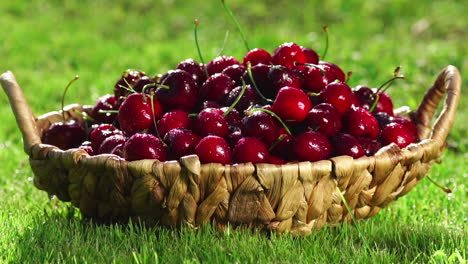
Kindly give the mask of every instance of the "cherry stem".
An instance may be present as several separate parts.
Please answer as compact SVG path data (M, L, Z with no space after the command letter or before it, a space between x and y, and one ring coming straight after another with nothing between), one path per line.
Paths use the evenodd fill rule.
M253 108L255 109L251 109L249 112L251 115L254 112L260 111L265 112L276 118L278 120L288 133L289 135L293 135L287 126L279 116L275 113L274 112L267 109L261 108Z
M191 117L195 117L199 114L197 113L189 113L188 116Z
M294 63L296 67L298 65L312 67L317 68L322 72L320 73L324 76L326 72L325 71L321 65L319 65L311 63L302 63L295 61Z
M257 93L264 101L272 103L273 101L273 100L266 98L260 91L253 77L252 71L251 69L252 67L250 62L248 62L247 65L247 69L248 75Z
M200 58L200 62L201 61L204 66L205 65L205 62L202 55L199 44L198 39L198 29L199 21L200 20L196 19L194 21L194 36L198 53L198 54ZM205 66L204 67L204 69L206 76L209 77L209 74Z
M383 84L377 89L376 93L382 93L386 91L390 86L393 82L394 80L401 79L405 79L405 76L403 75L399 75L390 79Z
M237 104L240 100L244 94L246 89L246 85L244 80L245 79L241 78L242 84L242 88L240 93L231 106L224 112L223 117L226 117L232 110Z
M109 114L107 113L112 114L118 114L119 111L117 110L105 110L101 109L97 112L103 114Z
M65 119L64 103L66 94L68 90L68 89L71 85L73 83L78 79L79 79L79 77L78 75L74 75L76 76L71 80L69 82L65 88L62 96L61 103L62 114L63 122L67 121Z
M126 87L120 84L118 84L118 87L122 88L130 92L131 93L136 93L136 91L130 86L131 87ZM128 83L125 79L125 82L127 82L127 85Z
M154 104L153 100L154 96L154 93L151 93L150 96L150 101L151 109L153 117L154 118L152 118L155 130L155 133L156 135L160 140L165 147L167 147L167 145L163 140L161 137L157 128L157 123L155 119Z
M283 139L287 136L283 134L279 136L276 141L272 144L268 150L271 152L282 140L285 140Z
M92 122L96 120L90 116L85 112L77 111L79 110L75 109L75 113L83 117L84 120L92 121Z
M325 60L326 55L327 55L329 43L328 26L324 26L323 29L323 30L325 33L325 39L326 43L325 44L325 48L323 54L321 58L321 60Z
M369 112L371 112L372 113L375 109L379 100L380 96L379 92L378 94L377 92L375 95L374 101L372 105L369 110Z
M226 5L225 0L221 0L222 3L224 8L232 20L235 24L240 34L245 46L248 52L250 49L247 41L246 40L245 35L238 21L235 17L234 15L228 6Z
M436 186L441 189L445 192L448 193L452 193L452 190L450 188L443 186L442 185L438 183L429 176L426 176L431 182L432 183Z
M348 82L351 78L353 74L353 72L352 71L348 71L346 77L345 83L349 83Z
M229 30L227 30L225 36L222 47L221 48L219 52L218 53L217 57L222 55L227 44L227 43L229 36Z
M316 97L320 95L320 93L308 92L307 95L309 96Z

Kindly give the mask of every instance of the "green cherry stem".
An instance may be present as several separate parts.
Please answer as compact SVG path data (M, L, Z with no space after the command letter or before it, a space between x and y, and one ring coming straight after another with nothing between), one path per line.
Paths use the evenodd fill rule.
M63 122L65 122L64 106L65 97L69 87L70 87L72 83L73 83L80 78L79 77L78 75L74 75L76 76L71 80L69 82L65 88L62 96L61 103L62 114Z
M327 55L329 43L328 26L324 26L323 29L323 30L325 33L325 48L323 54L321 58L321 60L325 60L326 55Z
M250 49L247 41L245 37L245 35L238 21L230 9L225 2L225 0L221 0L223 6L226 11L232 20L235 24L240 34L245 46L248 52Z
M119 111L117 110L105 110L101 109L97 112L103 114L118 114Z
M198 39L198 29L199 21L200 20L196 19L194 21L194 36L197 49L200 60L203 65L205 65L205 62L202 55L199 44ZM209 74L205 66L204 68L203 66L206 76L209 77Z
M248 75L258 95L265 101L271 103L273 103L273 100L266 98L260 91L253 77L252 71L251 69L252 67L250 62L248 62L247 65L247 69Z
M160 140L165 147L167 147L167 145L163 140L161 137L157 128L157 123L155 119L154 104L153 100L154 96L154 93L151 93L150 96L150 101L151 109L153 117L154 118L152 118L155 130L155 133L156 135Z
M267 109L259 108L255 108L250 110L249 109L249 114L251 114L258 111L262 111L267 113L276 118L281 124L285 129L289 135L293 135L288 127L278 115L272 111L271 111Z
M426 176L426 178L428 178L431 183L432 183L436 186L441 189L445 192L448 193L452 193L452 190L450 188L443 186L442 185L438 183L429 176Z
M224 112L223 117L226 117L232 110L237 104L240 100L244 94L246 89L246 85L244 80L245 79L241 78L242 84L242 88L240 93L236 99L226 111Z
M217 55L217 57L222 56L222 55L224 52L224 50L227 44L229 37L229 32L230 34L229 30L227 30L225 36L222 47L221 48Z
M274 150L277 145L282 141L283 141L286 136L286 135L283 134L279 136L276 141L272 144L268 150L271 152L273 150Z

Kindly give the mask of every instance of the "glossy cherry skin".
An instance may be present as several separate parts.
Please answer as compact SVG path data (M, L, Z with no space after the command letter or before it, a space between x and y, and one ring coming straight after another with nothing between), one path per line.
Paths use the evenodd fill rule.
M112 125L108 124L102 124L93 127L89 134L89 139L94 153L98 153L99 148L102 143L106 138L116 134L123 135L122 131L118 130L117 128Z
M297 68L295 63L306 63L307 59L301 48L301 47L294 43L290 42L289 43L285 43L281 45L275 50L272 58L273 58L272 62L276 65L282 65L290 69L294 69Z
M223 116L223 112L221 109L213 108L206 108L201 111L196 117L193 124L194 130L196 133L202 137L209 135L215 135L225 138L229 133L229 128L228 124L226 120Z
M195 148L195 152L199 159L202 164L209 163L219 163L225 165L231 163L231 150L227 142L222 138L218 136L211 135L206 137L202 138Z
M319 100L324 103L328 103L334 106L340 114L344 114L350 108L352 101L352 91L349 86L344 83L334 82L329 84L320 92L319 96Z
M393 116L391 121L400 124L401 124L407 128L410 132L413 137L415 142L419 140L419 138L417 128L415 124L410 120L407 118L400 116Z
M49 128L44 134L42 138L42 142L46 144L54 145L63 150L66 150L72 148L76 148L80 146L84 142L86 138L86 134L85 130L81 124L73 120L63 123L61 122L53 123Z
M220 103L222 103L223 100L235 86L235 83L228 75L220 73L216 73L208 78L206 82L202 86L200 90L200 96L202 100L209 101L214 101Z
M276 156L270 155L266 163L278 165L282 165L287 163L287 161L281 158Z
M300 72L296 70L292 70L280 65L271 66L268 76L270 80L272 87L274 93L276 93L282 88L286 86L293 87L298 89L302 89L304 84L304 78Z
M257 64L251 68L252 75L255 83L262 94L266 97L270 99L274 99L276 95L276 94L272 88L271 90L271 82L268 76L271 65L259 64ZM252 87L255 87L247 71L246 71L243 76L244 80L245 80L246 84L252 85Z
M330 67L332 72L336 77L339 81L344 83L346 80L346 75L340 67L335 64L331 63L332 62L323 61L319 61L319 65Z
M226 68L232 65L237 64L241 64L234 57L230 56L218 56L207 64L206 67L207 71L210 76L216 74L216 73L220 73Z
M393 107L393 103L392 100L388 94L384 93L379 93L379 98L376 106L374 111L372 112L376 113L380 112L384 112L392 116L394 115Z
M236 144L233 150L232 154L234 163L245 163L250 162L254 164L259 163L266 163L269 157L269 153L267 147L262 141L257 138L253 137L244 137L239 140Z
M98 151L98 154L103 154L107 153L110 154L117 145L124 144L126 140L126 139L123 135L117 134L115 134L104 139L104 140L101 144Z
M277 131L277 136L275 140L273 141L266 142L266 144L271 150L271 154L287 159L290 158L291 150L294 146L294 137L287 132L284 127L280 127Z
M246 116L242 120L242 126L241 124L242 134L245 136L252 137L256 137L261 139L268 144L275 141L278 137L278 130L279 128L276 122L272 116L264 112L260 111L256 111L251 114Z
M219 103L214 101L204 101L201 106L200 109L201 110L208 108L220 108L224 107Z
M94 154L94 152L91 146L91 142L89 141L84 141L78 148L83 150L87 152L90 156L93 156Z
M333 153L335 156L346 155L350 156L354 158L358 158L364 156L365 154L364 150L356 138L356 137L346 133L339 133L335 135L330 139L333 149Z
M129 86L134 87L140 78L146 75L144 72L132 69L128 69L123 72L123 73L121 77L117 82L114 87L114 94L117 98L125 95L130 92L124 88L122 88L122 86L128 88Z
M117 105L118 101L115 95L109 95L111 94L100 97L92 109L89 114L94 120L100 123L113 123L117 116L117 114L113 113L101 113L98 111L102 110L106 111L110 110L114 110L118 109Z
M197 103L199 94L199 90L195 81L192 75L185 71L177 69L178 70L172 70L168 72L166 77L161 80L161 84L170 87L169 89L160 87L156 89L155 95L164 107L166 111L174 109L181 109L187 111L192 110Z
M242 66L244 65L235 64L225 68L222 72L222 73L228 75L234 82L236 87L242 85L242 83L241 79L246 70L246 67Z
M364 137L358 137L357 139L359 143L362 147L364 151L366 156L373 156L382 146L380 142L376 140L374 140Z
M306 63L318 64L319 62L319 57L317 53L312 49L305 47L301 46L301 49L304 54L306 58Z
M111 150L110 154L116 155L122 158L124 158L124 152L123 148L125 144L126 143L124 143L116 145L112 151Z
M242 112L254 104L258 99L257 93L251 85L246 85L246 87L245 91L243 95L235 106L235 107L238 111ZM225 98L224 106L229 106L233 104L240 94L242 90L242 86L238 86L231 90L230 92L226 98Z
M136 92L143 92L143 89L145 89L144 92L148 94L151 92L149 91L154 91L156 88L156 81L153 79L147 76L142 76L136 83L134 87L133 87ZM144 87L147 86L146 88Z
M331 150L331 146L329 140L323 134L313 131L306 131L297 136L293 148L293 152L296 158L300 161L311 161L311 162L330 158Z
M234 149L235 144L242 138L243 138L242 131L239 129L235 129L237 130L232 130L225 139L227 143L228 143L232 150L233 147Z
M376 99L377 103L373 113L386 113L391 116L395 115L394 114L393 109L393 103L390 97L385 93L377 93L377 89L371 89L367 87L360 85L353 89L353 93L355 94L359 101L361 107L365 108L366 110L370 110Z
M379 135L379 129L380 129L378 121L375 118L370 112L360 107L355 107L357 108L352 108L344 115L342 120L343 122L343 130L348 133L356 137L368 137L371 139L377 139Z
M309 99L307 95L301 90L296 88L290 87L282 87L279 91L275 100L272 106L272 111L275 113L285 122L293 124L301 122L305 119L312 106L312 104Z
M308 113L305 121L308 127L312 129L328 136L334 135L336 133L340 130L342 126L341 121L341 115L337 112L336 108L331 105L332 104L323 103L313 107Z
M164 142L168 145L169 155L172 159L178 159L181 157L188 155L195 154L195 146L200 142L200 137L190 130L181 128L176 128L168 131L164 137Z
M123 148L124 154L124 158L129 161L139 160L146 159L156 159L160 161L167 161L167 152L162 142L156 137L150 134L142 134L138 133L133 135L128 139Z
M230 132L231 131L240 129L241 122L242 118L239 112L234 108L224 117L224 118L228 124ZM223 116L225 113L229 108L227 107L223 107L219 109L223 112Z
M243 64L246 68L249 61L252 67L258 64L263 64L268 65L272 63L272 58L269 52L265 50L257 48L251 50L244 56L243 60Z
M207 77L204 71L204 67L194 60L190 58L179 63L176 67L176 69L184 70L185 71L190 74L195 81L198 87L202 87L200 86L205 82Z
M133 93L127 97L120 107L118 115L119 123L123 132L129 136L135 133L147 130L154 126L154 122L156 122L162 115L163 109L156 97L153 97L153 111L151 108L151 97L140 93Z
M397 144L400 148L404 148L410 144L415 142L415 140L410 131L404 125L397 123L390 123L390 124L386 126L382 129L380 139L382 143L383 146L393 143Z
M192 121L187 112L182 110L174 110L167 112L162 116L157 125L158 131L160 137L164 137L168 131L169 131L176 128L185 128L190 129L192 126Z

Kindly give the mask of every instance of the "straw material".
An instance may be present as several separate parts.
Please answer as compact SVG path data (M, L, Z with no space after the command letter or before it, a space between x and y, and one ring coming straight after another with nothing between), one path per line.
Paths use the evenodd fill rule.
M417 125L420 142L401 149L394 144L382 148L375 156L354 159L346 155L316 162L302 162L283 165L261 164L254 165L250 163L233 165L201 164L197 156L193 155L184 157L177 161L160 162L155 160L126 161L114 155L89 156L85 151L77 149L63 151L54 146L42 144L40 140L43 132L54 122L62 120L61 112L52 112L35 119L12 73L6 72L0 76L0 80L8 96L24 139L25 151L29 156L36 187L64 201L69 201L80 210L83 216L104 222L124 222L130 219L140 220L149 225L181 226L185 225L196 227L209 221L222 229L229 224L279 232L289 231L294 234L307 235L327 224L334 225L343 221L350 221L351 217L343 203L338 192L342 192L354 215L358 220L374 216L391 202L410 191L429 171L433 163L439 159L448 133L453 124L460 95L460 74L454 66L448 66L439 75L436 81L426 94L419 108L410 116ZM70 105L65 110L66 119L73 119L83 122L82 117L75 112L84 110L80 105ZM444 94L446 98L441 114L431 129L431 121L437 107Z

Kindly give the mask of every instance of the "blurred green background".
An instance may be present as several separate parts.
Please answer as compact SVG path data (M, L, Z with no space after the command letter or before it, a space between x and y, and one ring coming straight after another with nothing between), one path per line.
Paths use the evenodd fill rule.
M22 148L21 136L13 118L6 95L0 92L0 245L0 262L67 262L74 257L81 262L115 261L125 263L132 258L133 250L143 245L165 257L166 261L181 262L187 260L233 262L277 261L292 262L288 257L291 252L307 252L303 262L335 262L352 261L353 252L359 255L353 260L368 262L445 261L454 252L466 252L466 246L460 236L466 237L466 195L465 186L468 168L466 162L468 124L467 119L468 101L462 94L456 123L448 139L450 146L442 165L436 166L430 175L455 189L449 201L439 189L424 181L409 194L372 219L364 222L362 228L371 241L379 245L373 252L363 251L355 240L343 238L340 228L320 232L316 237L298 241L290 238L280 238L280 243L272 247L269 241L262 236L239 235L234 238L220 238L207 233L183 239L171 232L162 237L175 253L165 253L153 248L147 232L141 241L127 230L85 228L77 221L67 222L63 212L65 205L48 200L46 194L35 189L30 180L32 175ZM0 71L13 70L35 114L40 114L59 109L62 92L69 80L78 73L81 77L69 90L65 103L93 104L100 95L112 92L112 87L125 69L136 68L151 74L162 73L176 66L178 62L190 57L198 60L193 34L193 19L200 19L199 40L206 60L214 58L220 51L226 32L231 32L224 53L241 60L246 51L234 25L224 11L220 1L140 0L40 0L32 1L3 1L0 5ZM396 106L408 105L414 109L440 70L451 63L461 70L464 91L468 83L468 20L466 16L467 1L384 0L380 1L335 0L319 1L227 0L247 35L250 45L271 51L284 42L294 42L314 49L321 55L325 44L322 26L329 25L330 44L327 59L354 73L349 85L365 84L376 87L392 76L395 66L400 65L408 80L395 83L389 91ZM112 247L79 247L70 251L64 247L71 242L59 232L76 238L75 244L85 243L86 237L102 236L102 244L120 243L122 251L114 252ZM209 258L222 252L208 250L216 243L232 249L230 258ZM252 258L252 243L263 250L258 259ZM341 258L329 250L336 244L345 250ZM178 243L200 246L200 251L183 249ZM312 258L323 249L324 258ZM420 231L411 237L411 227ZM433 225L441 227L443 231L434 231ZM133 237L130 244L124 236ZM34 250L36 244L43 245Z

